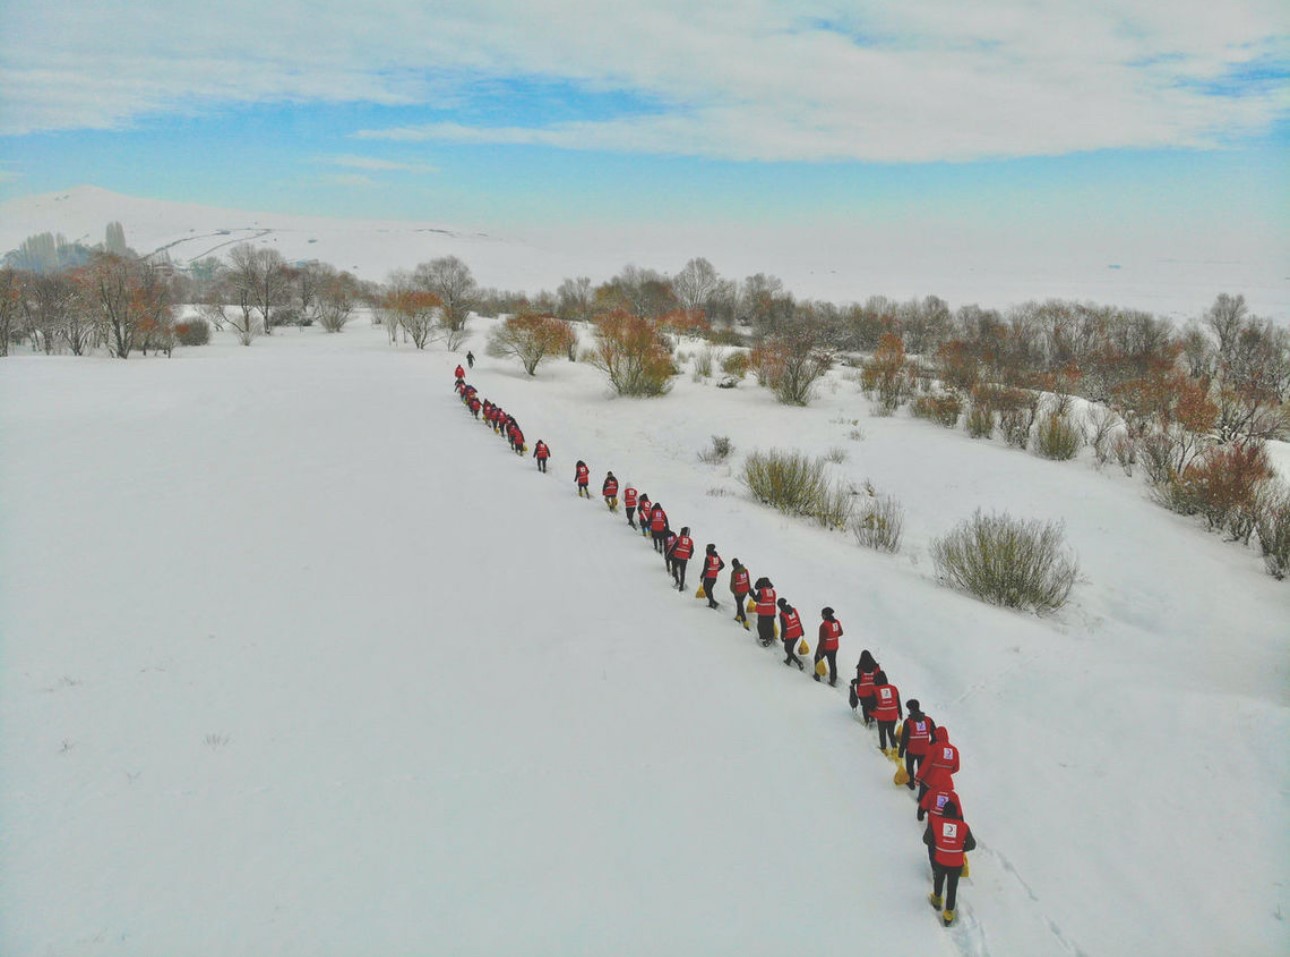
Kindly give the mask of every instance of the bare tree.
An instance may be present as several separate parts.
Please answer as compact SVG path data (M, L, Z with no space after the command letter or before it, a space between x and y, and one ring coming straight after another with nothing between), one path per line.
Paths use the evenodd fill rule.
M1244 296L1239 294L1234 296L1224 293L1219 294L1203 318L1203 323L1211 330L1218 342L1218 351L1221 357L1229 354L1242 327L1248 312Z
M173 316L169 290L155 269L142 262L110 254L99 254L89 266L88 286L97 302L99 324L113 356L125 359L139 345L143 338L170 324Z
M259 313L261 329L265 335L271 335L275 318L275 310L288 301L290 292L287 266L280 253L273 249L257 249L248 243L236 245L230 252L229 277L237 292L237 301L244 301Z
M533 312L522 312L505 320L490 336L487 349L489 355L499 358L517 357L528 375L534 376L538 365L547 357L568 352L576 338L571 327L565 322L552 315Z
M557 299L555 314L562 319L572 321L585 321L590 319L592 314L593 296L590 277L578 277L572 279L566 278L558 288L556 294Z
M355 306L359 292L359 286L353 275L345 271L337 272L331 267L324 267L316 296L318 321L323 329L330 333L340 332L348 320Z
M68 274L61 272L31 274L24 284L25 295L22 300L25 325L34 345L38 345L47 354L55 353L66 339L69 326L74 327L74 333L68 343L75 355L81 355L90 334L84 311L80 308L77 285Z
M9 356L9 345L21 307L21 285L17 271L9 267L2 267L0 271L0 357Z
M710 298L719 286L720 278L717 272L710 262L704 258L693 258L672 278L672 289L682 308L687 311L705 310Z
M455 256L448 256L417 265L413 273L413 280L417 287L438 297L442 305L442 322L448 331L460 332L464 329L478 289L476 282L468 266Z

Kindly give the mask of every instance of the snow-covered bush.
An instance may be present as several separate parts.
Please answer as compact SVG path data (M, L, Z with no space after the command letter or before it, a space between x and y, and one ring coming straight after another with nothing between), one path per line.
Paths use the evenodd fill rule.
M1082 431L1085 443L1091 446L1096 464L1100 467L1106 464L1113 452L1112 441L1122 421L1117 413L1111 409L1101 405L1092 407L1086 416Z
M963 589L989 603L1012 608L1031 609L1041 613L1057 609L1065 603L1078 576L1078 563L1065 547L1061 523L1018 520L1005 513L985 515L979 509L972 517L932 544L932 556L941 579L952 586Z
M745 377L749 368L749 354L744 351L735 351L726 356L721 363L722 372L740 379Z
M871 486L865 485L869 496L854 512L850 525L851 530L858 544L865 547L894 553L899 550L903 528L904 510L897 500L889 496L877 494Z
M994 430L994 415L989 406L982 402L974 400L970 405L965 420L965 429L972 438L991 438Z
M1285 580L1290 574L1290 489L1281 483L1277 482L1265 486L1257 515L1256 530L1260 547L1268 573L1278 580Z
M698 458L706 464L714 465L724 463L734 451L733 443L728 436L712 435L710 447L699 452Z
M1069 460L1077 454L1082 444L1082 437L1080 431L1065 414L1053 413L1041 417L1036 433L1035 450L1042 457L1057 460Z

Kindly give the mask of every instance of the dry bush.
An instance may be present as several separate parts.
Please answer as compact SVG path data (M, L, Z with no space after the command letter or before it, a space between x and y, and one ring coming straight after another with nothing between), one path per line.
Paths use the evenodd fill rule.
M1261 505L1257 512L1256 530L1260 548L1268 573L1278 580L1285 580L1290 573L1290 489L1278 481L1266 485L1263 490Z
M851 488L839 482L826 483L817 501L813 517L819 525L831 530L843 531L849 527L854 511L854 498Z
M915 417L929 419L949 428L954 428L957 424L963 408L962 398L955 393L921 395L912 402L911 411Z
M838 446L834 446L829 449L823 457L826 462L837 464L841 464L845 463L849 455L847 450Z
M1126 432L1121 432L1116 435L1111 443L1111 451L1117 462L1127 476L1132 476L1134 468L1137 463L1138 444L1136 440Z
M893 414L909 397L912 391L906 371L906 357L903 343L899 336L887 332L881 337L873 357L862 365L861 384L867 396L875 401L875 414L886 416Z
M932 555L941 579L990 603L1012 608L1032 609L1040 613L1057 609L1065 603L1078 576L1078 563L1065 547L1060 523L1046 523L1014 519L1006 513L985 515L978 510L975 515L932 544Z
M1192 504L1193 512L1204 516L1210 530L1228 530L1234 537L1248 542L1257 522L1260 486L1274 476L1264 445L1258 440L1215 447L1186 468L1183 473L1168 484L1181 487L1180 500Z
M185 346L200 346L208 344L210 340L211 330L210 324L202 318L196 318L183 321L175 324L174 331L179 344Z
M722 359L721 368L723 372L741 379L745 377L749 368L749 356L747 352L741 351L736 351Z
M815 515L827 491L828 483L824 473L824 462L797 452L788 453L776 450L765 452L755 452L748 456L744 464L743 482L757 500L774 507L785 514L808 516Z
M517 358L528 375L535 376L537 367L543 360L566 353L575 334L569 324L551 315L524 311L510 317L494 329L488 340L487 353L496 358Z
M1122 422L1118 414L1113 410L1104 406L1096 406L1091 408L1086 416L1082 431L1085 442L1092 448L1096 464L1100 467L1106 464L1113 452L1112 440Z
M709 448L702 450L698 455L700 461L712 465L724 463L734 451L734 447L729 437L713 435Z
M653 324L647 320L622 310L601 314L595 319L597 345L583 354L583 360L606 374L611 385L619 395L636 396L659 396L669 391L675 370L670 350Z
M965 429L972 438L991 438L994 430L994 415L989 406L973 400L970 405L965 420Z
M715 351L711 345L706 345L695 355L693 373L695 381L712 377L715 357Z
M1064 413L1052 413L1042 417L1036 432L1035 452L1043 457L1055 460L1068 460L1074 458L1082 444L1082 437L1079 430Z
M861 546L894 553L899 550L903 530L904 510L897 500L889 496L878 494L866 483L868 498L857 507L850 526L857 543Z

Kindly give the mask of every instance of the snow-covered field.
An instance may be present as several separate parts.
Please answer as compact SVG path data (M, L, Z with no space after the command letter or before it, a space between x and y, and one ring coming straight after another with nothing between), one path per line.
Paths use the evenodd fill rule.
M834 373L810 409L784 408L750 382L728 392L683 376L662 400L614 400L592 368L556 361L530 380L515 366L482 357L471 380L555 451L546 477L467 415L450 390L457 355L392 346L363 322L336 336L293 329L241 349L226 335L167 361L13 357L0 363L0 955L720 954L1273 955L1290 951L1286 922L1290 589L1264 575L1257 556L1151 504L1140 481L1080 461L1055 463L909 419L871 417L854 384ZM846 630L839 661L848 676L861 649L870 647L906 697L918 697L964 751L958 790L981 846L960 889L960 926L943 930L924 899L931 885L913 804L838 690L791 671L728 618L673 590L655 552L599 503L576 499L571 475L576 458L640 487L729 560L737 556L801 609L812 639L820 606L833 605ZM1063 612L1046 620L989 607L935 584L927 544L979 507L1063 521L1085 576ZM897 496L908 511L902 552L888 556L750 503L735 476L744 453L767 447L847 451L837 474ZM712 434L728 435L738 449L729 467L697 461ZM489 323L475 320L477 356Z
M228 209L126 196L87 185L62 192L17 198L0 205L0 255L31 235L51 231L90 245L103 242L107 222L122 221L128 243L141 254L164 250L181 265L210 255L223 256L237 243L250 242L279 250L288 261L319 259L369 280L385 281L389 271L450 254L464 259L482 285L535 292L556 289L564 278L586 275L599 284L629 264L675 274L691 257L707 257L722 275L736 280L760 272L777 275L797 298L849 303L880 294L898 300L937 294L954 308L973 303L998 310L1024 301L1060 298L1145 310L1181 322L1201 315L1220 292L1245 294L1252 313L1290 324L1290 282L1283 249L1261 249L1258 258L1238 254L1244 243L1180 232L1170 244L1145 250L1106 228L1084 238L996 234L992 223L965 224L960 231L931 229L912 221L895 230L861 222L784 225L686 223L575 225L497 231L433 222L334 219ZM1216 242L1223 255L1211 254Z

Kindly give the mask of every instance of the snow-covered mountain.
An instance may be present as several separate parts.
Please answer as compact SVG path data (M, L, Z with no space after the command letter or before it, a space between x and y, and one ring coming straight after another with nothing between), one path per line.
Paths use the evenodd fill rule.
M750 382L728 391L684 375L662 400L611 399L594 369L559 360L530 378L482 350L489 322L475 320L473 382L555 452L545 477L466 412L450 391L458 355L389 345L382 330L356 322L339 335L294 329L240 348L227 333L167 360L10 356L0 370L0 636L1 954L709 954L1182 955L1286 953L1290 589L1264 574L1256 555L1150 503L1142 482L1079 460L1057 463L906 417L872 417L854 382L834 371L809 409L787 408ZM964 752L958 790L980 845L960 892L960 925L945 931L928 905L929 869L911 799L848 706L844 691L814 683L733 623L727 594L719 612L670 587L659 556L601 503L575 497L572 464L579 458L647 492L697 538L764 575L802 612L812 641L821 606L833 605L845 629L839 661L846 677L868 647L906 698L916 696ZM935 583L928 544L978 508L1064 522L1083 575L1067 608L1044 620L987 606ZM889 556L751 503L736 477L744 453L774 447L834 456L836 477L894 495L907 511L903 550ZM698 461L714 432L732 439L736 457L724 467Z
M556 288L564 278L584 275L603 282L628 263L672 273L696 256L707 257L723 275L737 280L760 271L777 275L797 297L852 303L877 294L899 299L936 294L955 307L969 303L998 308L1033 299L1064 298L1142 309L1181 320L1201 314L1219 292L1244 293L1254 313L1290 323L1290 276L1273 250L1263 261L1242 261L1198 251L1190 237L1179 236L1176 248L1143 250L1111 236L1075 241L1043 236L995 235L982 223L956 236L910 223L898 230L865 223L811 223L800 225L645 224L478 231L436 222L349 220L233 210L131 197L87 185L62 192L14 199L0 205L0 252L15 248L29 235L50 231L92 244L102 241L107 222L121 221L129 245L142 253L166 249L179 263L221 253L244 240L278 248L288 260L322 259L367 279L383 280L390 271L451 253L464 259L484 286L531 291Z

